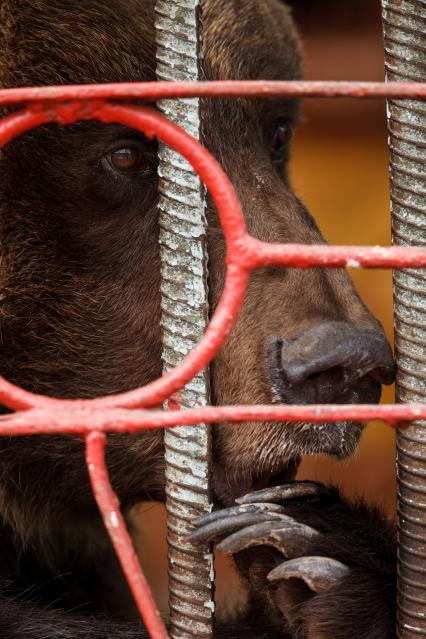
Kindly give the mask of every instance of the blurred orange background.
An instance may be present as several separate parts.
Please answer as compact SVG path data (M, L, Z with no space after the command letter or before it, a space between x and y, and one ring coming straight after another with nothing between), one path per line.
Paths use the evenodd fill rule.
M296 135L291 166L293 188L316 218L327 240L334 244L390 244L389 200L385 106L384 101L339 100L305 100L304 117ZM293 0L294 12L301 31L305 54L305 78L313 79L383 80L383 55L380 16L380 3L369 0ZM393 430L384 424L374 423L367 427L358 452L352 459L340 462L321 456L304 459L299 476L339 484L347 495L362 495L370 501L381 504L391 517L395 511L395 438ZM135 512L136 542L145 571L161 609L167 611L167 574L164 507L159 505L143 504ZM352 271L353 277L363 298L383 324L392 344L392 284L390 271ZM220 556L217 560L217 598L219 618L234 616L244 605L244 593L228 559ZM393 389L386 389L382 400L393 403Z
M383 100L306 100L304 106L304 120L296 136L292 166L293 188L315 216L327 240L334 244L390 244L390 232L388 166L385 104ZM309 79L360 80L383 81L383 50L380 11L380 3L362 0L339 3L334 0L294 0L295 17L301 27L305 56L305 76ZM338 483L348 495L357 494L382 505L392 517L395 512L396 495L395 450L395 432L389 427L381 423L369 425L363 437L359 451L350 461L338 462L322 457L305 459L299 476ZM351 274L362 296L374 314L381 320L392 344L392 277L389 271L353 270ZM393 389L385 388L382 401L394 402Z

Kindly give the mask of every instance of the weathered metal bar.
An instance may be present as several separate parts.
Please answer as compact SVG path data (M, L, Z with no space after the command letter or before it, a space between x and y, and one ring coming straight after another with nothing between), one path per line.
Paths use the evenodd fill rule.
M197 426L200 422L211 423L227 422L237 424L249 421L270 421L295 423L303 421L315 423L382 420L393 426L406 427L407 423L413 420L426 419L426 403L420 403L397 405L392 404L368 405L355 404L321 405L317 404L303 405L260 405L210 406L177 412L170 410L125 409L117 407L89 407L76 399L74 404L64 401L60 405L29 409L2 416L0 420L0 436L17 437L40 434L55 435L59 433L86 436L91 432L100 432L135 433L150 430L174 428L178 425Z
M373 99L390 97L399 98L426 98L426 84L418 82L398 82L308 81L227 80L229 81L173 82L157 82L94 84L59 86L29 87L6 89L0 89L0 105L39 104L49 106L62 100L68 102L74 100L82 101L91 100L145 100L149 102L165 98L214 97L243 97L276 98L280 97L321 98L332 98L343 97L359 99Z
M200 340L208 323L207 260L206 251L206 222L204 210L205 192L200 180L186 160L166 146L160 146L160 239L162 270L162 313L164 370L169 370L178 364ZM213 558L209 548L193 546L187 539L194 518L210 509L209 481L210 441L209 427L200 423L193 429L178 427L165 432L166 486L168 523L170 631L172 639L211 638L214 607L212 593ZM200 25L199 15L200 0L156 0L157 55L157 75L159 80L180 81L197 81L199 74ZM187 131L196 139L200 138L199 100L161 100L159 107L163 114ZM208 405L209 383L208 371L203 371L190 381L181 393L182 409Z
M412 639L426 636L426 421L415 421L406 429L398 431L397 442L398 491L398 625L397 634L400 639ZM426 103L412 100L388 100L392 217L393 243L405 246L426 245ZM426 402L426 270L405 269L394 271L395 343L397 366L396 394L399 402ZM389 81L425 82L426 78L426 0L382 0L386 76Z

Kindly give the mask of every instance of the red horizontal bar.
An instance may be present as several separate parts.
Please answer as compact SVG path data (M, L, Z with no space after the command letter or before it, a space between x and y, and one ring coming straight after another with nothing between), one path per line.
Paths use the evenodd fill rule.
M79 406L69 403L62 410L54 411L48 408L37 408L0 417L0 435L13 436L44 434L71 433L84 435L93 431L104 432L137 432L184 425L190 426L200 423L213 423L253 421L304 422L320 423L350 420L361 422L376 420L381 420L393 425L416 420L426 420L426 404L372 405L273 405L209 407L177 411L149 410L92 407L88 404Z
M406 83L390 82L386 83L366 82L314 81L259 81L232 81L186 82L177 83L169 82L123 83L96 85L78 85L4 89L0 91L0 105L21 104L50 101L108 99L121 100L135 99L151 101L167 98L200 97L253 97L261 98L300 97L333 98L337 97L360 98L401 98L426 99L426 83L414 82Z
M241 253L245 253L245 265L247 269L252 270L267 266L274 266L303 268L318 267L373 268L411 268L426 267L426 249L422 247L405 247L395 246L391 247L373 246L343 246L292 244L278 244L261 242L252 237L246 236L241 241Z

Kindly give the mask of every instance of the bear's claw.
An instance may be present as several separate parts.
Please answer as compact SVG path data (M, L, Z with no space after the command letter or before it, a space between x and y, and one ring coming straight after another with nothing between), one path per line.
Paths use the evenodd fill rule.
M315 482L303 481L265 489L248 494L237 501L239 505L208 514L195 521L196 529L189 538L193 543L208 542L216 542L219 550L234 554L255 546L267 546L275 548L284 556L285 560L268 573L268 581L295 579L301 579L314 592L321 592L329 588L350 571L343 563L329 557L317 556L310 556L313 543L321 537L321 533L311 526L299 522L286 513L285 502L297 500L309 501L328 498L332 493L330 488Z
M331 492L327 486L318 482L308 481L297 481L279 486L273 486L257 491L249 493L235 501L241 505L245 504L265 502L273 503L280 502L290 499L295 499L322 498Z
M271 571L268 575L268 579L272 581L277 580L294 578L303 580L312 591L318 593L326 591L336 583L340 579L349 573L349 568L342 563L334 559L327 557L321 557L309 556L307 557L302 557L284 562Z

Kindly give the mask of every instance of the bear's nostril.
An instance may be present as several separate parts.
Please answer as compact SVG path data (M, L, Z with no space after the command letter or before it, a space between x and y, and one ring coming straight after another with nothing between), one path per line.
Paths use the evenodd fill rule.
M281 402L294 404L331 403L368 403L380 401L381 383L392 383L394 375L394 365L391 349L383 333L378 329L366 329L357 327L345 322L322 322L315 325L300 335L297 339L287 340L273 338L270 343L268 359L270 376L274 393Z
M312 375L309 375L306 379L308 382L316 380L322 374L320 373L312 373Z
M306 379L308 381L312 381L318 378L321 374L320 372L316 373L313 373L309 375Z

